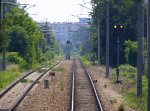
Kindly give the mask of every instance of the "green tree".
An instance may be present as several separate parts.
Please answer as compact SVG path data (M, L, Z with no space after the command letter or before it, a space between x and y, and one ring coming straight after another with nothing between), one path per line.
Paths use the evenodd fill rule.
M80 53L81 55L85 55L85 54L90 52L90 47L91 45L89 35L90 37L90 29L86 27L80 27L78 30L73 33L73 39L72 37L73 44L74 44L76 49L79 50L80 48Z
M10 33L10 42L8 47L8 51L13 52L18 52L22 57L26 57L25 56L27 52L28 41L26 40L28 40L28 36L26 31L23 27L19 26L15 25L17 26L13 26L12 28L12 31Z
M116 54L117 48L117 38L113 33L113 28L114 24L123 24L124 26L124 31L120 37L119 36L120 42L120 63L123 64L127 61L126 60L124 49L125 51L124 41L129 40L136 41L137 39L136 23L137 17L137 10L136 1L134 0L122 0L121 2L117 2L117 0L109 0L110 4L110 37L110 64L111 66L115 66L116 64L116 58L115 60L117 53ZM91 36L91 40L95 43L93 43L95 47L93 47L93 52L94 50L96 54L97 53L97 31L96 27L98 22L97 21L98 16L96 15L99 15L100 21L100 29L101 47L101 60L102 64L105 64L106 50L106 11L106 1L104 0L97 0L98 5L93 5L93 12L91 13L92 17L93 21L92 19ZM103 4L100 4L100 2L103 2Z
M27 62L29 67L33 67L35 63L37 63L42 55L41 54L41 48L40 43L42 39L44 43L44 37L42 33L39 28L38 24L30 18L26 12L22 9L17 8L13 8L10 13L7 13L6 18L6 22L7 32L11 33L8 35L10 36L9 38L10 40L8 50L9 51L19 52L19 53Z
M125 51L125 55L127 64L129 64L135 66L137 65L136 60L137 62L137 42L136 42L129 40L127 41L125 41L124 45L126 46Z

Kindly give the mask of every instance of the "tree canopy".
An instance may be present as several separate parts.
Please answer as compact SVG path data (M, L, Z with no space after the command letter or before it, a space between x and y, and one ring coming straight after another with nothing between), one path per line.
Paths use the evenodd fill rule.
M49 49L46 50L46 42L46 38L40 28L37 22L36 22L30 17L29 16L27 12L23 9L17 8L19 7L14 7L10 12L6 13L5 18L4 27L1 27L1 31L0 36L1 34L0 41L0 47L2 50L2 47L6 47L8 52L18 52L19 55L24 58L27 63L27 67L33 67L36 63L40 62L44 55L45 54L41 54L44 53ZM54 49L55 47L57 54L58 52L58 46L55 40L55 38L51 30L50 32L49 32L50 38L49 37L50 44L49 46L52 50L52 45ZM5 32L3 33L4 28L5 28ZM43 48L46 51L44 52L43 52Z
M136 24L137 20L137 8L136 1L134 0L124 0L120 1L116 0L110 0L109 2L110 6L109 11L110 9L110 18L109 22L110 26L109 25L110 33L110 37L109 35L110 41L110 64L111 66L115 66L116 64L116 59L114 59L117 55L117 37L114 35L113 30L113 26L116 24L121 24L124 26L124 30L123 33L119 36L120 42L120 50L119 48L120 54L119 52L120 58L120 63L123 64L127 62L125 53L126 45L124 44L126 40L136 41L137 39L137 28ZM91 41L93 44L92 49L91 51L97 55L97 31L98 17L100 20L100 30L101 48L101 60L103 64L105 64L106 54L106 0L98 0L94 2L93 7L93 12L91 13L92 17L91 30ZM136 63L136 58L134 62L135 63ZM146 36L146 32L145 30L145 34ZM146 14L145 17L146 19ZM133 65L135 66L135 64ZM145 26L146 28L146 25Z

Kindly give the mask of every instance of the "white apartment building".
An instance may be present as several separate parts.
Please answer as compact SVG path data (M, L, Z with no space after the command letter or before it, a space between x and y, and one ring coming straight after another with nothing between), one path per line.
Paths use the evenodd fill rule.
M57 22L49 23L50 28L51 27L54 34L56 38L56 39L60 46L66 44L67 39L68 40L71 41L71 40L73 33L77 31L80 27L84 27L89 28L90 26L87 22L87 18L84 18L80 19L82 18L78 19L81 21L79 22L73 22L75 23L71 22L61 22L63 23ZM83 22L84 21L86 22Z

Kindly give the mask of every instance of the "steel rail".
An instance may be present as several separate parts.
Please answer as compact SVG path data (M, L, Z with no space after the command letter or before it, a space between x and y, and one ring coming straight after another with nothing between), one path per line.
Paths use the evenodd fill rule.
M49 71L54 68L62 62L60 60L60 62L51 67L40 75L29 87L19 98L12 106L8 111L15 111L16 109L22 101L33 87L37 82L38 81Z
M76 63L75 65L75 58L73 62L73 66L72 79L72 89L71 102L71 111L74 111L74 102L75 90L74 91L75 87L75 71L76 65L75 67Z
M33 73L39 70L45 66L47 65L45 65L43 66L38 68L34 70L29 72L21 77L17 79L9 85L3 90L0 92L0 98L1 98L10 90L17 84L22 80Z
M1 98L10 90L17 84L22 80L31 74L42 68L41 66L40 68L39 68L28 73L24 75L16 80L3 90L0 92L0 98Z
M98 95L97 92L96 88L91 77L89 72L88 72L86 68L80 59L79 59L83 67L86 72L86 74L87 74L89 79L92 86L92 88L94 92L95 97L98 105L99 111L104 111L104 110L101 103Z

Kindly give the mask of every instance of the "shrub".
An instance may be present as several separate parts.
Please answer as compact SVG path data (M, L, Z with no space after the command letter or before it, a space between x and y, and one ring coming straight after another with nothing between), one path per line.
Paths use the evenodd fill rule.
M91 66L91 62L89 61L84 57L80 57L80 58L83 63L84 64L89 67Z
M12 63L17 64L19 65L19 69L21 69L25 68L26 64L27 64L25 60L21 57L19 56L18 52L10 52L8 53L7 54L7 60Z
M60 90L63 91L65 87L64 80L63 79L59 81Z
M46 62L47 61L46 57L42 56L41 58L40 56L39 62L42 63Z
M16 71L11 71L12 69L4 71L0 71L0 90L4 89L4 88L12 82L21 75L21 73Z
M66 71L67 70L61 67L56 68L52 69L53 71L57 71L60 72L58 71L65 73Z
M136 71L137 73L137 69L134 67L130 65L126 64L125 65L121 65L120 67L120 71L122 71L123 75L125 75L130 76L134 78L135 76Z
M54 52L50 50L49 50L45 53L45 57L49 60L53 59L54 57Z
M10 71L15 72L19 72L19 66L15 64L10 64L12 65L9 65L7 69Z

